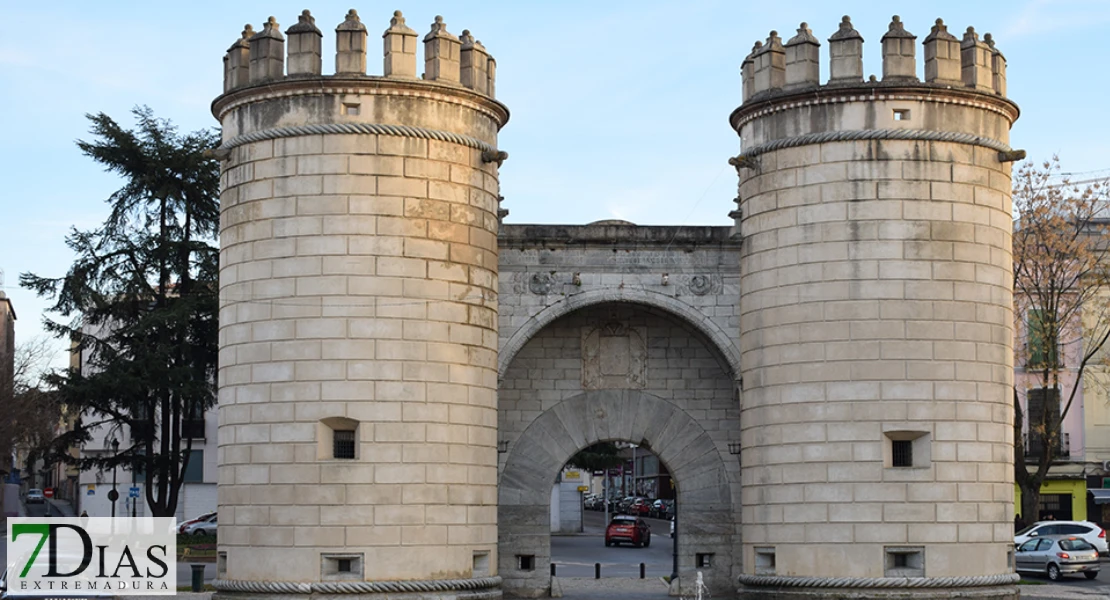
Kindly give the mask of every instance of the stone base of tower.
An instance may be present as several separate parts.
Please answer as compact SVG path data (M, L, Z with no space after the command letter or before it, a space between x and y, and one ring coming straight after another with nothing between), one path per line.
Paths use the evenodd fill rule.
M927 588L921 589L899 588L881 588L877 589L857 588L797 588L741 586L736 596L742 600L927 600L950 599L983 600L1020 600L1020 591L1016 585L999 586L962 588Z

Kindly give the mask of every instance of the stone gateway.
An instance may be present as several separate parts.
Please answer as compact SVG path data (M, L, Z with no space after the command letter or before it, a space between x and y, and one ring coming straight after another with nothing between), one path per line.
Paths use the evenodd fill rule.
M383 34L383 75L367 75L367 28L353 9L335 29L335 75L323 75L323 35L308 10L284 34L273 16L256 32L249 24L224 57L224 92L211 107L222 127L219 497L218 596L232 598L331 596L480 599L550 593L550 492L560 468L576 452L600 441L634 442L653 451L674 476L680 512L677 593L692 594L699 575L716 598L1017 598L1012 546L1010 162L1022 156L1007 144L1019 109L1005 97L1005 60L989 35L954 37L939 20L924 41L924 82L917 77L916 39L895 16L882 40L883 79L862 77L863 39L846 16L828 42L829 81L821 84L821 43L804 23L785 44L775 31L742 62L743 103L729 118L742 149L732 160L741 181L731 227L641 227L617 220L578 225L504 225L497 173L507 155L496 142L509 110L495 99L496 60L468 30L454 36L438 15L421 38L397 11Z

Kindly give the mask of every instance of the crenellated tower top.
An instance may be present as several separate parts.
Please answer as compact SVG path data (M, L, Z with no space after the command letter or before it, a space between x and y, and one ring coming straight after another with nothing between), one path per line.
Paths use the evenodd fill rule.
M738 165L773 147L811 142L814 135L879 139L883 137L965 141L997 150L1008 161L1017 156L1008 145L1010 127L1020 114L1017 105L1006 97L1006 61L990 33L981 36L969 26L961 38L949 32L943 20L938 18L923 42L924 65L920 75L916 50L917 38L895 14L881 40L882 78L864 73L864 36L854 27L850 17L844 16L835 31L827 38L828 52L823 60L820 40L805 22L784 45L777 31L771 31L766 41L758 41L742 63L742 104L729 116L732 127L740 136L743 149ZM822 63L827 64L827 79L822 80Z
M916 85L954 88L1005 96L1006 60L996 48L992 35L986 34L981 41L974 28L969 27L961 40L950 33L940 18L923 42L925 62L923 82L918 78L915 51L916 36L908 32L898 16L894 16L887 32L882 38L882 80L865 81L863 66L864 37L852 26L850 17L844 16L837 30L829 38L829 79L823 86L820 80L820 44L806 23L802 23L796 35L783 46L777 32L772 31L765 42L758 42L743 62L743 102L758 101L782 95L822 88L866 85L873 88L912 83Z
M257 33L249 23L240 37L229 48L224 58L224 94L213 103L217 116L222 101L240 90L308 78L361 79L370 81L391 80L407 80L409 84L427 82L468 90L493 100L495 87L496 60L466 29L461 38L450 33L442 17L437 15L424 39L424 73L417 75L417 32L408 27L401 12L396 10L382 36L384 42L382 75L367 74L367 30L356 10L351 9L335 30L335 75L323 75L322 46L323 34L317 26L315 17L305 9L296 23L282 34L278 21L271 15Z

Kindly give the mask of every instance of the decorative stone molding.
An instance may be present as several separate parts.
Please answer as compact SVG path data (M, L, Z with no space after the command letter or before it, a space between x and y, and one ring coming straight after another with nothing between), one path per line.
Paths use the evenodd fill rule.
M266 140L310 135L329 134L368 134L410 137L450 142L481 150L485 153L506 154L498 151L491 145L472 137L453 133L416 127L362 123L330 123L324 124L286 127L261 130L237 136L223 142L216 152L227 151L244 144Z
M582 385L584 389L592 390L601 389L644 389L646 385L647 343L647 328L640 327L630 328L624 323L612 321L598 327L587 328L582 331Z
M277 582L228 580L218 579L213 582L213 587L222 592L262 593L269 594L341 594L345 595L358 594L398 594L479 590L486 590L500 587L502 579L498 576L481 578L419 581L333 582ZM487 597L500 597L501 593L498 589L496 594Z
M780 576L762 575L741 575L738 580L742 585L755 587L828 588L951 588L996 586L1017 584L1020 578L1015 572L997 575L983 576L927 578L855 578L851 577L837 578Z
M687 286L691 293L698 296L704 296L713 293L718 293L721 289L723 283L720 276L699 274L691 276L688 281Z
M771 97L764 100L746 103L733 112L729 120L736 131L750 121L769 115L803 107L860 102L893 101L907 101L966 106L998 114L1013 122L1018 118L1019 111L1016 104L1004 98L968 91L937 86L935 94L929 94L931 85L921 83L892 85L879 83L869 87L838 88L812 90L795 98L791 94L784 97Z
M528 279L528 288L531 293L538 295L546 295L550 293L555 283L555 278L553 273L534 273Z
M729 163L738 168L754 168L757 164L752 158L771 151L821 143L847 141L890 140L931 141L956 143L981 146L998 151L1000 155L1013 152L1012 148L1003 142L980 136L960 132L904 129L876 129L874 130L848 130L814 133L788 138L777 139L745 150L741 156L730 158Z

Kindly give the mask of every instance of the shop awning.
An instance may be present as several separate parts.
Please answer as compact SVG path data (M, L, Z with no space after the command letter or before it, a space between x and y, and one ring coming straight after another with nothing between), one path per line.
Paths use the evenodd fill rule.
M1088 489L1088 493L1092 495L1094 500L1095 504L1110 504L1110 489Z

